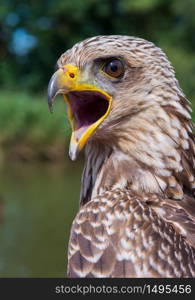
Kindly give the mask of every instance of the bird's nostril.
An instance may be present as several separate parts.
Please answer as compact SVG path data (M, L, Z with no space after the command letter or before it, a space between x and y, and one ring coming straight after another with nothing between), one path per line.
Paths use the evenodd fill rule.
M69 76L72 78L76 77L75 76L75 74L73 73L69 73Z

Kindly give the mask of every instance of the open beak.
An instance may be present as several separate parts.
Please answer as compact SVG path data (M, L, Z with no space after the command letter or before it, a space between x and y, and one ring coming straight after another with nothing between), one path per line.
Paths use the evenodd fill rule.
M54 100L57 94L63 94L65 102L68 104L68 116L71 126L72 132L69 150L70 159L75 160L79 152L85 145L94 132L107 116L109 114L112 102L112 97L104 91L92 85L87 83L83 83L81 74L79 69L75 66L67 64L55 72L50 80L48 88L48 103L50 111L52 111Z

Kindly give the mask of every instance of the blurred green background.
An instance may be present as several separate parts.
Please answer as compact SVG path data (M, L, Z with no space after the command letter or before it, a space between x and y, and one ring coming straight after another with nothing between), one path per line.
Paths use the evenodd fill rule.
M46 91L49 79L54 71L57 58L75 43L88 37L101 34L121 34L138 36L150 40L163 49L175 68L177 77L185 93L195 108L195 0L189 0L78 0L31 0L27 1L19 0L1 0L0 11L0 162L0 277L30 277L34 276L55 277L61 277L65 276L68 237L72 220L78 208L79 189L82 166L82 156L77 163L71 163L68 158L67 152L70 130L66 119L63 101L57 101L53 116L48 112Z

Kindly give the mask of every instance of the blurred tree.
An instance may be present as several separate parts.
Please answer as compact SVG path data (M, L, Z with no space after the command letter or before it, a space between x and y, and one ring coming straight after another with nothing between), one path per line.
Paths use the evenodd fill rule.
M178 77L181 82L182 86L189 97L195 95L195 87L194 83L195 71L195 17L195 0L189 0L99 0L87 0L83 1L77 0L45 0L41 1L35 0L1 0L0 15L0 85L5 88L12 88L27 89L33 91L39 91L44 89L53 70L54 64L61 53L78 41L93 35L104 34L122 34L139 36L152 41L164 49L176 68Z

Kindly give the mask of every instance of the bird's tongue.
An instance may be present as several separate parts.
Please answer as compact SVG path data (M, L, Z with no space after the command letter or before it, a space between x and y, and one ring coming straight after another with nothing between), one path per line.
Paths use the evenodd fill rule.
M77 128L74 132L76 141L77 140L79 140L83 134L87 129L90 125L87 126L86 124L85 126L83 126L78 129Z

